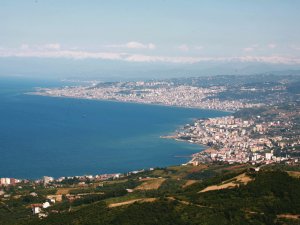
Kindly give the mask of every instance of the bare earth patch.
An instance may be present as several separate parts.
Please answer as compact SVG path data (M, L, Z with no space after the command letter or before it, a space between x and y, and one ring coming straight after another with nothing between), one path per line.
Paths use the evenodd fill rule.
M291 176L296 178L300 178L300 172L298 171L287 171L287 173Z
M187 180L187 182L181 187L184 188L185 188L199 181L195 180Z
M128 205L132 204L136 202L152 202L156 200L156 198L142 198L140 199L136 199L130 200L123 202L109 204L110 209L111 208L116 207L127 205Z
M277 215L277 218L292 219L300 220L300 215L288 214L279 214L281 215Z
M148 180L144 182L140 185L135 188L135 190L157 190L165 180L164 178L153 178L155 179Z
M182 204L187 205L191 205L203 208L212 208L212 207L201 205L190 202L183 200L176 199L175 197L171 196L169 197L167 197L167 199L172 201L176 201Z
M252 178L251 178L244 173L243 173L229 180L227 180L218 185L214 185L207 187L199 192L200 193L206 192L209 191L219 190L224 189L237 187L241 184L246 184L252 180Z

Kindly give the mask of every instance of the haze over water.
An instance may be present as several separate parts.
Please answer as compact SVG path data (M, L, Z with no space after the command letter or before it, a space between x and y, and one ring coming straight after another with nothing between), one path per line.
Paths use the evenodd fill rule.
M0 172L0 177L37 178L46 175L57 177L62 176L124 172L145 168L166 166L180 164L186 162L188 158L174 156L186 156L202 150L201 146L159 138L162 135L168 135L184 124L191 122L194 118L224 116L228 114L223 112L181 108L150 105L62 98L56 98L23 94L38 86L48 87L66 85L58 82L40 81L25 79L12 79L0 78L0 151L1 155Z

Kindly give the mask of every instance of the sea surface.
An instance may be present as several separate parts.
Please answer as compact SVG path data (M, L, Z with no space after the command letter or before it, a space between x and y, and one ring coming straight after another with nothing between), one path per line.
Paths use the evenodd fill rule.
M77 99L59 98L30 95L24 93L35 90L34 87L56 87L70 84L64 82L26 79L22 78L2 78L0 80L0 177L10 177L35 179L46 175L55 177L94 174L126 172L145 168L177 165L189 161L188 155L204 150L202 146L160 138L160 136L170 134L180 127L196 118L214 117L228 115L225 112L139 104Z

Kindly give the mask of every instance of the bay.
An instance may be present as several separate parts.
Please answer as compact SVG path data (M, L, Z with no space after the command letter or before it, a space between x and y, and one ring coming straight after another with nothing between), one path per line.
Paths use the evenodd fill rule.
M53 87L65 85L68 83L53 81L34 80L19 78L0 78L0 177L30 178L35 179L45 175L53 177L124 172L153 167L163 167L187 162L188 158L175 156L187 156L204 149L201 146L162 138L160 136L170 134L180 127L196 118L204 118L228 115L228 113L217 111L127 103L104 101L48 97L23 94L37 87Z

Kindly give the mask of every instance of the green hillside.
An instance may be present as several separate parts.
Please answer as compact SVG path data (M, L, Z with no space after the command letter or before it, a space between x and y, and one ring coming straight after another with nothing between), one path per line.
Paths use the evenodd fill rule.
M0 209L0 218L1 224L38 224L45 225L90 224L97 224L101 225L116 224L130 225L135 224L143 225L158 224L169 225L184 224L188 225L201 224L300 224L300 183L298 166L267 166L256 172L249 169L249 165L202 165L197 167L187 166L172 167L143 172L120 180L108 182L104 185L93 187L72 189L72 193L88 192L92 193L74 201L64 200L47 209L49 214L47 218L40 219L34 216L20 217L16 216L14 210L11 211Z

